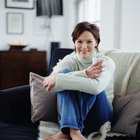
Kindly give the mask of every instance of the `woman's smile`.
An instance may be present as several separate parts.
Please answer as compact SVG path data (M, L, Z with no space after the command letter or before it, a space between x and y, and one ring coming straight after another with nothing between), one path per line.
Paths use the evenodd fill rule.
M93 35L88 31L84 31L75 42L76 53L78 53L82 58L86 59L87 58L95 51L96 41Z
M89 51L91 50L79 50L80 54L83 55L81 54L85 55L91 52Z

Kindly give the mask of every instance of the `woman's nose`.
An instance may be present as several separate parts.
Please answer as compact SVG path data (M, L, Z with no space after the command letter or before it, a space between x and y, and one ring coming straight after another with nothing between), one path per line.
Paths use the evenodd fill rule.
M83 49L87 49L87 44L85 43L83 43L82 46Z

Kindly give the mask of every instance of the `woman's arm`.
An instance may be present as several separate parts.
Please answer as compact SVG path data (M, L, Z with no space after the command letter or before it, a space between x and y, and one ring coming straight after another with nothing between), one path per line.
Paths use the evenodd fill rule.
M115 66L114 62L110 59L107 59L106 63L105 64L104 71L102 72L100 76L94 79L89 78L81 77L65 74L60 73L57 75L55 89L56 91L69 90L77 90L88 93L93 94L97 94L104 90L108 85L111 80L115 70Z
M103 69L102 65L102 61L100 61L96 62L95 64L93 64L86 69L79 71L72 71L65 74L75 76L89 78L93 79L96 78L101 75L102 69ZM57 71L53 71L48 77L46 77L43 83L44 88L48 89L46 90L49 91L55 86L56 82L57 75L58 73ZM54 93L54 90L53 91Z
M76 90L92 94L97 94L104 90L107 86L111 80L114 72L115 70L115 66L114 62L110 59L107 59L106 63L105 64L104 70L105 71L101 72L101 75L95 78L85 77L83 77L75 75L61 73L57 73L50 75L49 79L46 80L50 80L50 84L51 82L51 78L55 78L53 80L53 86L51 86L52 90L54 92L56 92L64 90ZM85 74L86 76L86 72L85 70ZM46 86L47 88L47 83Z

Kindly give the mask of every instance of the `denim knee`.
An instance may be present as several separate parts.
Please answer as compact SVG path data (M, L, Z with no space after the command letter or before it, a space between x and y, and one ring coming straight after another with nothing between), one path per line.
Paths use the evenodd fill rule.
M68 68L63 69L60 73L67 73L72 72L72 70Z

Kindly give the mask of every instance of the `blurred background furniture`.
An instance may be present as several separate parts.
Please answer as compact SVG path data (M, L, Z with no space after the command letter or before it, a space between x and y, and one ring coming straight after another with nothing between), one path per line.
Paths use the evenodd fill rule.
M44 76L47 75L47 52L43 51L24 51L12 50L10 51L0 51L0 89L3 89L12 87L17 86L24 85L29 83L29 75L30 71L32 71L39 74Z

